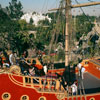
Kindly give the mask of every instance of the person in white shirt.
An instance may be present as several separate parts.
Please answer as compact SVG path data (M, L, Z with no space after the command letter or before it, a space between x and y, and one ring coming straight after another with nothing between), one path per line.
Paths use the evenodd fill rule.
M9 61L11 65L15 65L16 63L15 57L14 56L12 52L13 51L9 51L8 56L9 54Z
M44 65L43 68L45 75L47 74L47 65Z
M81 69L82 64L80 63L77 65L79 70L80 69Z
M77 86L74 82L71 86L72 91L73 95L76 95L77 91Z
M82 64L80 63L76 66L78 67L79 75L80 77L81 75L81 70Z
M84 79L84 75L85 69L82 65L81 70L81 78Z

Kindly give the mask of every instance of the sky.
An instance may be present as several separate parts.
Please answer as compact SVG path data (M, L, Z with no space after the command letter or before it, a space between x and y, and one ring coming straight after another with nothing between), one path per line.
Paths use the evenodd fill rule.
M58 8L59 4L59 1L61 0L19 0L17 1L21 1L21 2L23 6L23 11L26 12L30 12L37 11L35 12L45 13L50 9L54 8ZM98 6L86 7L83 8L83 9L85 13L91 15L95 15L100 16L100 5L96 5ZM9 5L9 2L11 2L11 0L0 0L0 4L2 5L3 9L4 7ZM80 3L85 3L91 1L95 1L100 2L100 0L76 0ZM75 14L81 14L82 13L80 9L76 8L78 9L74 9L71 11ZM75 0L72 0L72 4L76 4Z

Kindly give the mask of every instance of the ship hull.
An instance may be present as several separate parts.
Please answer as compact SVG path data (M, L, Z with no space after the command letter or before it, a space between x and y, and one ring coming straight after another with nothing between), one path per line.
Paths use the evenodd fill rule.
M61 100L59 99L66 100L100 100L100 93L91 94L85 95L70 96L66 95L66 92L61 93L58 91L59 92L51 91L50 92L43 90L45 91L39 91L37 90L35 85L32 86L32 84L25 84L23 80L26 77L24 76L18 75L8 74L4 73L6 74L2 73L4 74L0 74L0 100L4 100L8 97L10 99L6 99L9 100ZM8 96L5 95L9 94L8 95Z

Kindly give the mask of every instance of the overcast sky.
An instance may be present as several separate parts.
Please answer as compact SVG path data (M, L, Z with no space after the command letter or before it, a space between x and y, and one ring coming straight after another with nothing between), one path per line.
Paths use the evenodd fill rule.
M23 11L26 12L33 12L34 11L44 13L48 11L48 9L55 8L59 6L59 1L61 0L20 0L18 1L22 1L21 2L23 6ZM100 5L96 5L98 6L87 7L83 8L85 13L91 15L95 15L100 16ZM2 7L8 6L10 4L8 3L12 1L10 0L0 0L0 5L1 3ZM98 2L99 1L100 3L100 0L76 0L80 3L85 3L91 1L97 1ZM79 9L73 9L72 12L75 14L80 14L81 12L81 10ZM72 4L76 4L75 0L72 0ZM73 11L74 10L74 13Z

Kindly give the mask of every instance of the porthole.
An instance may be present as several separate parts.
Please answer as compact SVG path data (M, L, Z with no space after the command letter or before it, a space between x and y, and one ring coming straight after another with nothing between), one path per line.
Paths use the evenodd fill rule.
M22 95L20 100L29 100L29 96L25 95Z
M2 94L2 99L5 100L9 100L11 97L10 93L6 92Z
M38 99L41 100L46 100L46 97L42 96Z
M93 97L88 100L95 100L95 98Z

